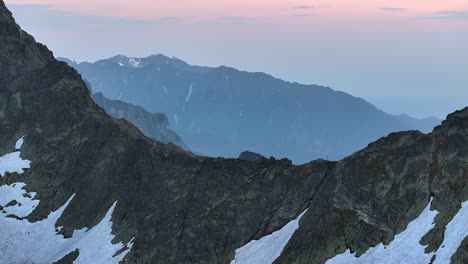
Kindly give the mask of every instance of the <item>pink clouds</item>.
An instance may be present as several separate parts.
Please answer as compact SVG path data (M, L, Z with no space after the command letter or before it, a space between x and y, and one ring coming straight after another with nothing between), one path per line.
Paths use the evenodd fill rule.
M468 9L468 2L464 0L449 0L445 1L435 0L414 0L410 1L406 0L357 0L353 1L347 0L296 0L225 0L221 1L213 0L182 0L178 1L166 0L135 0L131 1L123 0L7 0L7 4L28 3L44 4L53 5L57 10L104 16L131 17L136 18L153 19L166 16L172 16L183 17L188 20L201 20L221 16L271 17L282 17L297 14L308 15L326 12L349 16L378 16L381 8L396 9L403 9L412 14L418 14L422 15L440 11ZM329 7L325 12L324 6Z
M39 40L47 45L58 55L80 60L95 60L119 54L134 56L144 56L154 53L174 55L194 64L215 66L227 65L246 70L267 72L287 80L328 85L339 90L344 90L358 96L377 97L389 92L409 96L445 96L448 88L455 94L468 96L466 70L468 38L468 0L194 0L5 0L7 5L11 7L19 23Z

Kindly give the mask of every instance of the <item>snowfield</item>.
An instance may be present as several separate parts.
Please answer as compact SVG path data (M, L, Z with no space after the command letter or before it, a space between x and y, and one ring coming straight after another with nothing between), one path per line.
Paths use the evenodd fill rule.
M20 156L20 150L22 146L24 141L23 137L16 142L15 147L18 151L8 154L4 156L0 157L0 177L4 176L6 172L12 173L16 173L15 172L19 174L23 173L23 169L28 169L30 166L30 161L21 159Z
M360 257L356 257L355 254L351 254L349 249L344 253L336 256L325 263L328 264L348 264L371 263L394 264L406 263L423 264L431 263L431 259L435 254L435 259L434 264L445 264L450 263L451 258L461 244L463 240L468 234L468 201L464 202L461 209L447 226L444 236L444 241L440 247L435 252L431 252L427 254L423 251L427 248L419 243L423 236L427 234L434 226L434 220L439 212L430 210L431 201L423 211L418 218L409 223L405 231L395 236L394 240L388 245L379 244L378 246L371 248Z
M236 250L235 259L230 264L269 264L274 262L280 255L294 233L299 227L299 222L302 217L306 212L306 210L296 219L290 222L281 229L269 235L264 237L259 240L255 240L251 241L242 247Z
M73 199L74 195L61 207L57 211L53 212L44 220L32 223L25 219L39 204L39 200L34 200L35 194L24 191L25 183L19 182L14 184L0 186L0 206L4 207L0 214L0 263L22 264L27 263L52 263L59 260L73 251L78 250L80 254L74 263L78 264L99 263L119 263L133 247L133 240L126 244L121 243L115 244L111 242L115 237L112 233L112 223L111 218L117 202L112 205L105 216L98 225L90 229L75 230L72 237L67 239L57 232L61 227L56 227L56 223ZM0 171L2 175L6 172L14 172L23 173L23 168L29 168L30 161L20 159L20 152L14 152L0 158ZM16 145L16 149L20 149L23 143L21 138ZM120 250L120 254L116 255Z

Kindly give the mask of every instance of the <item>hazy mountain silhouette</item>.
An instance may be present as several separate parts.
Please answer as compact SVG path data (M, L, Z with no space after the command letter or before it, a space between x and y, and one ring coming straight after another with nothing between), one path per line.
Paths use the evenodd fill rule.
M165 114L157 113L151 113L139 106L134 105L117 100L111 100L103 96L103 93L96 93L92 95L93 100L100 106L110 115L116 118L123 118L130 122L140 129L145 135L151 137L164 143L172 143L186 150L190 149L184 142L182 138L169 128L169 122Z
M339 159L364 147L369 143L391 132L405 130L420 130L428 133L438 122L436 119L419 120L404 116L395 116L384 113L362 99L326 87L286 82L263 73L250 73L223 66L215 68L192 66L181 60L160 55L155 55L144 58L131 58L119 55L112 58L91 63L86 62L78 63L63 59L78 70L91 84L94 92L101 92L110 99L117 99L141 106L150 111L166 113L171 123L171 127L181 136L194 152L211 156L238 157L241 152L248 150L260 153L265 156L288 157L299 163L318 158Z

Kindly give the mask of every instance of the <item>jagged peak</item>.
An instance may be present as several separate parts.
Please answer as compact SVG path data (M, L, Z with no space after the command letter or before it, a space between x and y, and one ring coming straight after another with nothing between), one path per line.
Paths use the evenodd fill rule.
M2 84L6 85L16 78L10 73L15 72L16 77L22 74L29 70L42 68L50 62L54 60L53 53L46 48L48 47L36 42L34 38L22 30L19 25L16 24L12 14L5 5L4 1L0 1L0 64L4 63L10 66L10 72L0 72L0 77L5 82ZM24 44L21 50L16 48L20 43ZM11 64L10 62L16 62L15 64Z
M106 59L96 61L99 63L111 62L123 67L139 68L143 68L149 65L171 65L188 66L187 63L175 57L171 57L161 54L156 54L150 55L146 57L135 57L119 54Z
M239 155L239 159L243 160L252 161L256 161L262 159L266 158L265 157L258 153L257 153L250 151L244 151Z
M447 116L446 121L448 121L454 119L464 119L468 120L468 107L463 108L452 113Z
M3 15L5 15L11 19L13 19L14 21L12 14L8 9L5 4L3 0L0 0L0 13Z
M20 31L19 26L17 26L14 18L12 14L9 10L5 5L3 0L0 0L0 35L12 34L13 33L19 34Z
M465 108L454 112L448 115L446 119L442 122L442 124L434 129L435 132L442 131L444 131L454 129L457 131L468 129L468 107L465 107Z

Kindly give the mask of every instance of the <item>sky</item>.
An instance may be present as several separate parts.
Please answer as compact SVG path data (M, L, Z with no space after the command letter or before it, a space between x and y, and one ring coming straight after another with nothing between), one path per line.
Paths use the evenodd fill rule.
M86 0L5 0L7 6L13 11L18 23L39 41L47 45L56 55L79 61L94 61L118 54L141 57L159 53L179 58L195 65L212 66L227 65L241 70L265 72L288 81L323 85L364 98L383 110L395 114L406 113L416 117L433 116L443 118L447 114L468 104L468 22L468 0L460 0L256 0Z

